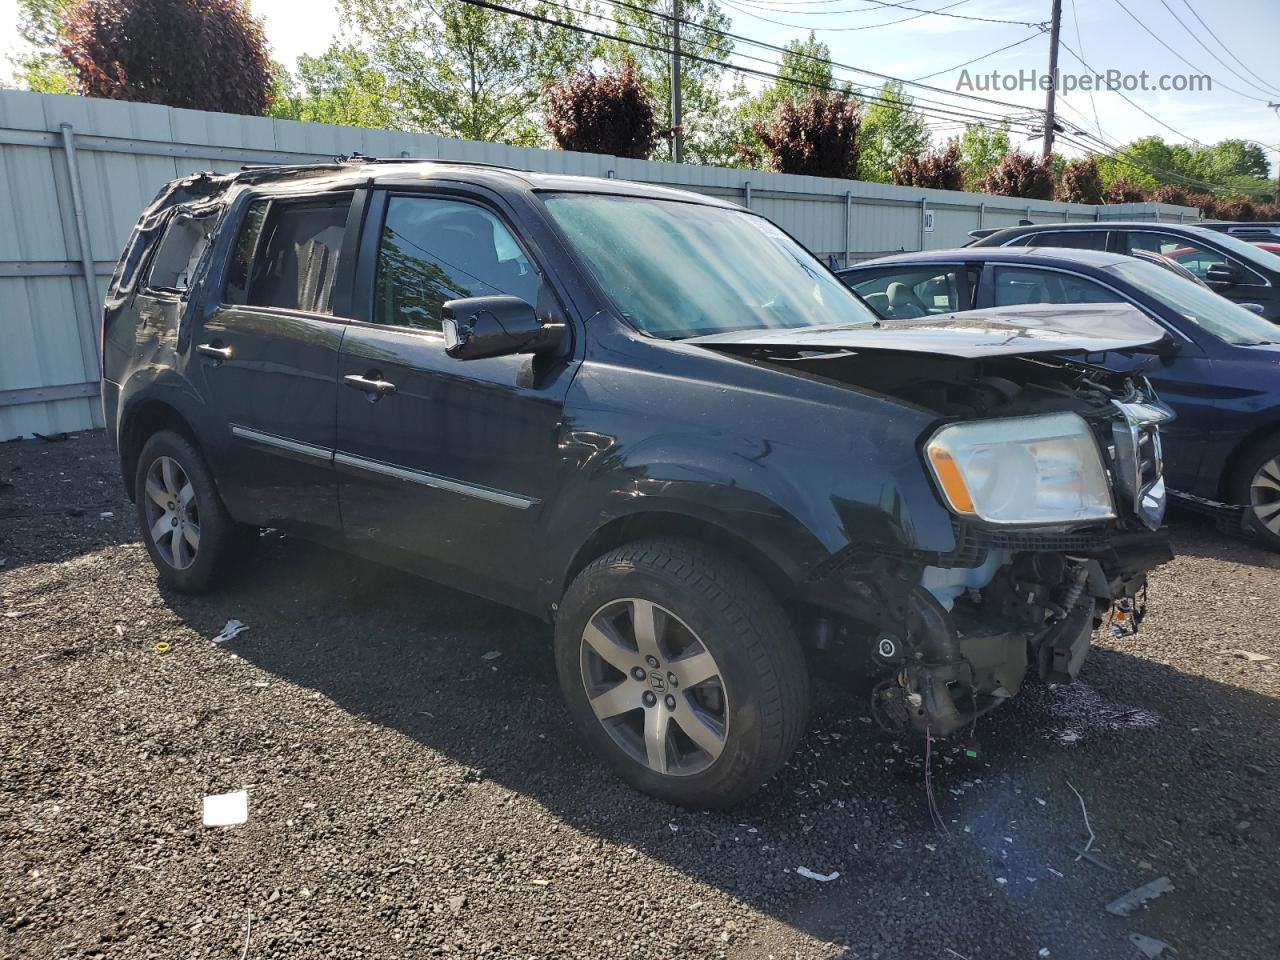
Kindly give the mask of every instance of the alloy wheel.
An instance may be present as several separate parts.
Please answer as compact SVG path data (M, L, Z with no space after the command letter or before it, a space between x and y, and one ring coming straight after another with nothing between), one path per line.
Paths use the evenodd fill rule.
M1273 534L1280 535L1280 455L1266 462L1260 467L1250 482L1250 502L1254 515L1258 522Z
M624 598L607 603L588 620L581 640L581 675L591 708L610 737L624 752L656 773L673 776L698 774L712 765L724 749L728 728L728 697L719 667L708 648L688 626L666 608L642 598Z
M195 560L200 546L200 521L198 503L194 489L186 473L176 459L166 456L156 458L148 469L144 492L147 521L151 538L164 561L175 569L187 569Z

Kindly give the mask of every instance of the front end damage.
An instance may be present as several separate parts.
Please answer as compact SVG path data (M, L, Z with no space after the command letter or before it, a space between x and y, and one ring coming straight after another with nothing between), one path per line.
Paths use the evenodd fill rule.
M902 349L868 350L874 335L860 332L858 341L823 345L767 343L716 345L758 363L891 396L936 413L938 426L981 423L996 434L1017 419L1073 414L1083 420L1101 463L1100 498L1110 498L1106 514L1071 522L993 523L951 508L955 547L944 553L913 550L907 532L899 549L869 547L851 535L849 545L812 573L804 597L815 618L814 638L820 648L838 633L874 676L873 713L884 726L940 737L956 732L1016 694L1029 674L1052 683L1072 682L1079 674L1094 632L1106 619L1132 630L1144 612L1146 573L1172 557L1162 523L1166 503L1158 423L1173 417L1141 376L1118 374L1074 358L1060 341L1057 352L997 353L980 344L957 350L935 348L928 358ZM1014 480L994 470L992 485ZM934 489L940 503L951 502L941 489ZM918 441L925 462L927 436Z
M1135 626L1145 612L1146 572L1172 557L1162 524L1165 498L1158 424L1171 416L1143 380L1062 364L1067 394L1023 387L993 414L1024 414L1034 409L1069 409L1086 419L1101 452L1114 506L1114 517L1089 523L1025 527L992 525L956 517L956 548L948 554L869 556L855 544L817 577L811 596L820 606L842 611L873 634L866 647L879 680L873 691L874 715L886 726L942 736L953 733L1018 693L1029 673L1053 684L1074 681L1087 655L1093 633L1107 618Z

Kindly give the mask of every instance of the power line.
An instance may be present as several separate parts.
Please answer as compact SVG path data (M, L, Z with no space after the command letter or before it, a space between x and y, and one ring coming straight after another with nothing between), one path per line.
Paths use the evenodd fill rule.
M1076 0L1071 0L1073 19L1077 36L1077 40L1082 52L1084 48L1076 4ZM1097 109L1096 101L1092 87L1088 92L1090 100L1094 115L1095 125L1100 133L1103 132L1101 127Z
M1025 105L960 92L884 74L871 70L793 50L786 47L753 39L736 33L683 20L682 24L740 42L779 53L788 53L835 68L868 75L883 81L895 82L955 98L989 104L1019 111L1026 110ZM605 0L613 6L625 8L651 16L669 20L671 16L622 0ZM931 102L918 97L923 102Z
M916 81L928 79L960 69L989 58L1005 51L1021 45L1041 35L1041 31L1037 29L1036 31L1014 42L998 48L980 56L948 68L915 78Z
M482 0L459 0L467 4L624 44L649 50L666 56L670 52L668 48L636 39L632 39L583 26L572 24L539 14ZM772 81L778 80L827 92L845 94L841 88L805 80L781 77L776 73L745 66L691 52L685 52L681 55L686 59L721 67ZM922 114L936 114L952 118L975 118L975 122L996 118L961 111L938 108L918 108ZM863 99L896 104L901 102L897 99L889 100L872 96L863 96ZM544 0L551 5L570 10L575 9L554 0ZM725 32L682 21L686 24L716 33ZM605 21L612 18L599 17Z
M1268 82L1249 67L1233 53L1191 5L1189 0L1184 0L1184 4L1196 19L1217 42L1227 54L1249 73L1275 91L1280 93L1280 89Z
M741 5L774 13L807 16L839 16L869 12L884 12L881 8L873 7L833 10L780 9L760 0L735 0ZM939 13L970 2L970 0L958 0L931 11L920 12L907 17L875 23L860 27L846 28L854 30L864 30L890 26L920 19L933 13ZM829 0L829 2L844 2L844 0Z
M991 18L959 14L942 13L943 8L932 10L924 9L889 0L867 0L878 7L899 9L921 13L925 15L935 15L978 22L1005 24L1013 24L1025 26L1042 26L1042 23L998 18Z
M1172 54L1188 66L1206 76L1210 76L1207 72L1194 64L1173 48L1156 34L1120 0L1115 0L1116 4L1148 34ZM1263 99L1238 90L1220 81L1215 81L1218 86L1247 99L1256 100Z
M975 108L962 108L954 104L913 95L912 104L921 114L938 116L944 119L960 118L965 121L1004 121L1004 116L979 111ZM789 54L814 61L830 68L837 68L857 72L869 72L799 51L730 33L683 19L679 22L684 26L733 39L781 54ZM805 86L803 81L700 56L697 59L756 76ZM864 102L897 105L903 103L901 98L883 96L860 89L857 96ZM648 14L670 22L673 18L668 15L648 10L623 0L604 0L610 5ZM607 37L623 44L634 44L659 52L669 52L667 47L635 41L610 33ZM752 60L777 69L780 65L776 61L735 50L731 56ZM597 13L592 15L595 19L626 28L638 28L638 24ZM579 14L584 12L568 4L554 0L542 0L546 4ZM831 92L846 92L839 88L819 85L820 89ZM924 89L942 89L920 84ZM563 24L566 28L574 29L573 25ZM1019 105L1007 104L1020 110ZM681 53L688 59L689 54Z
M777 25L800 29L806 29L827 32L853 32L876 28L919 18L911 17L879 24L850 27L815 27L809 24L799 24L765 17L729 0L721 0L725 5L749 17ZM921 16L932 15L975 22L1017 25L1029 27L1043 27L1042 23L1004 19L985 18L945 12L951 7L945 7L934 10L925 10L894 3L881 3L885 7L893 7L917 12ZM761 7L772 12L792 13L800 15L807 15L802 11L793 10L775 11L768 7ZM751 0L739 0L748 4ZM840 12L862 12L860 11L836 11ZM960 5L956 3L949 6Z
M1171 17L1178 21L1178 26L1186 30L1192 39L1204 48L1204 52L1216 60L1237 77L1259 92L1266 96L1270 96L1271 92L1265 87L1261 87L1236 69L1218 55L1199 37L1198 33L1188 26L1184 19L1180 17L1174 8L1169 5L1169 0L1159 0Z

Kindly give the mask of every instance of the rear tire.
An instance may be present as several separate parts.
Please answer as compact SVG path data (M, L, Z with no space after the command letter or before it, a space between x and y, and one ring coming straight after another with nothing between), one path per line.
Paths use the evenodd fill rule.
M149 437L139 456L135 478L135 507L142 539L162 581L180 593L204 593L257 535L257 530L234 522L225 509L206 463L188 439L173 430L162 430Z
M556 658L561 687L573 719L593 749L636 789L683 806L708 809L730 806L748 797L784 765L804 732L809 709L809 680L805 661L787 616L764 584L734 560L692 540L654 539L627 544L595 560L576 577L563 598L556 621Z
M1242 457L1234 476L1231 491L1234 503L1246 504L1244 524L1269 549L1280 552L1280 436L1272 436L1248 449Z

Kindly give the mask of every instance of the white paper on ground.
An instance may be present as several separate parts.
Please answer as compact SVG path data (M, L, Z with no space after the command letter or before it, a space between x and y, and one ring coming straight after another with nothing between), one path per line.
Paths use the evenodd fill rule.
M833 872L829 874L820 874L803 866L798 866L795 871L800 875L809 879L821 882L829 882L838 879L840 875L839 872Z
M203 798L203 825L208 826L227 826L241 824L247 822L247 793L243 789L235 792L219 795L208 795Z
M249 629L247 625L236 619L232 619L227 621L222 631L211 640L216 644L221 644L233 638L239 634Z

